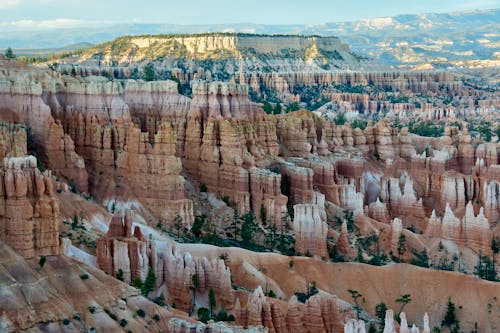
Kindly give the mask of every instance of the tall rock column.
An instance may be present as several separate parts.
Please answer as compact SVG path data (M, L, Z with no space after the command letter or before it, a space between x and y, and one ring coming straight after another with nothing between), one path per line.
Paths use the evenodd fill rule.
M323 213L321 205L309 204L298 204L294 206L294 218L293 225L295 236L295 251L303 254L308 253L322 257L327 257L328 255L326 243L326 239L328 231L328 226L322 216Z
M0 239L8 244L26 258L43 255L57 255L61 253L58 224L60 220L59 203L55 196L50 172L46 170L43 174L38 170L36 158L32 156L4 158L4 167L0 172Z

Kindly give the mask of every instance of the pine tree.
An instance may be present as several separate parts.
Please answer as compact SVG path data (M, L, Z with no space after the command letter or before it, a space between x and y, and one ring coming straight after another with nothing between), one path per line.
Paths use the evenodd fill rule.
M271 105L268 101L264 101L263 105L263 109L267 114L271 114L273 113L273 109Z
M150 292L151 292L155 289L156 283L156 276L154 272L151 268L149 268L148 273L145 280L142 288L141 289L142 293L144 296L148 296Z
M237 210L235 209L233 212L233 219L230 227L230 231L231 231L233 235L233 239L236 241L237 240L237 236L240 232L240 228L239 225L241 221Z
M406 237L405 235L401 233L399 238L398 241L398 246L397 251L399 256L403 255L405 253L406 249Z
M477 266L475 266L475 274L482 279L488 280L491 281L497 281L497 273L495 267L494 261L493 261L488 257L479 255L479 258Z
M197 274L193 274L191 277L191 284L190 288L192 291L193 298L192 305L191 314L194 310L194 309L196 302L196 298L195 300L196 294L196 290L199 286L199 277Z
M209 291L208 298L209 296L210 313L212 316L213 312L213 308L217 307L216 306L216 302L215 293L212 288Z
M116 274L116 278L121 281L124 281L124 273L122 269L121 268L119 269L118 270Z
M458 322L455 311L455 305L451 300L451 298L449 298L447 306L447 310L444 318L442 322L442 326L446 326L451 328L453 325L457 326Z
M153 65L154 64L150 63L145 66L143 71L144 73L144 77L145 81L152 81L156 80L156 76Z
M400 306L399 314L403 311L404 307L412 301L411 296L410 294L404 294L395 300L397 303L401 303L401 308Z
M354 309L355 309L357 315L357 319L359 319L359 317L361 310L359 303L358 304L360 298L363 299L363 295L356 290L348 289L347 291L350 293L352 298L353 298L355 305Z
M244 244L250 244L253 238L253 237L256 227L254 216L252 212L250 211L243 216L243 222L241 230L241 237Z
M381 302L377 304L375 308L375 314L379 321L380 327L383 329L385 325L385 316L387 309L387 307L385 303Z
M280 103L277 103L273 111L274 114L277 115L282 113L282 108Z
M11 47L6 48L5 57L9 59L13 59L17 56L15 56Z

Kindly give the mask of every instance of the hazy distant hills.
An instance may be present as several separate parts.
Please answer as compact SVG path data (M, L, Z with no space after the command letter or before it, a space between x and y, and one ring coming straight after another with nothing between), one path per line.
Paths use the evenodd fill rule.
M349 43L355 52L372 57L386 64L397 66L403 65L411 66L431 63L435 65L464 64L488 60L490 65L492 60L500 61L500 9L493 10L461 12L442 14L401 15L393 17L366 19L350 22L328 23L313 25L264 25L247 23L214 25L131 24L110 25L101 27L49 30L4 32L0 37L0 49L9 46L15 49L53 48L71 44L88 43L95 44L110 40L116 37L126 35L172 33L235 32L266 34L315 34L325 36L340 36L344 42Z

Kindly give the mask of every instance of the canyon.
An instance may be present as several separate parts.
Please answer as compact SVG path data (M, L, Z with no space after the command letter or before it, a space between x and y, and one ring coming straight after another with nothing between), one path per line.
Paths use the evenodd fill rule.
M0 329L7 332L119 331L190 332L366 332L383 324L375 309L382 301L386 307L383 332L426 332L441 327L448 301L455 303L461 329L494 332L500 329L497 273L500 238L500 122L498 85L486 86L464 74L439 71L389 71L355 55L337 38L293 36L261 36L231 34L126 37L64 58L57 68L34 66L0 56L0 264ZM153 45L162 49L149 62L147 52ZM414 298L403 308L397 299L406 294ZM180 66L186 54L194 60L194 66ZM154 80L146 80L146 67L153 71ZM125 52L115 52L119 42ZM197 65L212 60L205 68Z

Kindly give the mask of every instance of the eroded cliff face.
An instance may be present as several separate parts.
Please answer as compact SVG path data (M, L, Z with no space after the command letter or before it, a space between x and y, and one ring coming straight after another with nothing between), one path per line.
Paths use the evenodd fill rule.
M167 73L172 73L184 83L194 79L205 79L210 81L220 79L227 81L244 73L256 71L265 72L272 70L278 72L287 72L336 71L349 68L383 68L374 62L357 56L350 52L349 46L336 37L302 36L231 34L214 33L202 35L141 36L121 37L111 43L106 43L86 49L80 55L60 59L60 70L71 70L71 64L80 63L76 70L81 74L101 75L106 71L118 78L133 78L144 68L145 60L155 59L152 63L160 77L165 77ZM113 47L114 42L120 44L120 48ZM207 63L208 58L211 62Z
M304 111L275 117L265 115L257 104L250 102L247 88L238 84L193 82L193 99L179 95L174 81L137 82L129 81L123 84L94 77L84 79L63 77L37 71L37 75L26 76L27 88L17 81L8 81L10 86L22 94L8 94L9 105L32 99L39 110L35 115L63 131L64 142L70 142L71 154L84 157L89 177L88 188L93 195L104 202L137 202L167 227L178 214L187 228L193 223L193 206L184 189L185 179L181 174L184 170L189 177L207 186L208 190L231 201L240 214L252 211L263 222L280 225L285 211L297 204L319 205L322 212L326 203L317 203L319 192L329 202L360 215L379 195L383 207L374 206L366 211L371 218L386 223L393 217L402 217L404 227L412 226L424 231L433 208L442 215L447 204L461 216L468 201L475 200L491 226L498 219L499 209L497 183L498 145L497 141L472 147L469 132L449 128L443 137L426 141L409 133L406 129L391 128L382 121L363 130L345 125L335 125ZM357 77L358 82L372 81L414 91L424 88L421 82L451 82L452 78L445 75L403 75L400 83L393 74ZM385 165L380 183L368 194L363 169L370 154L375 154ZM21 106L8 109L14 120L30 124L30 117ZM325 255L325 245L320 245L314 254ZM12 70L3 72L7 79L16 72ZM429 156L418 155L424 145ZM303 232L297 231L299 248ZM318 239L325 239L326 232L322 230ZM22 66L15 71L22 73L28 70ZM269 172L275 165L280 174ZM80 184L84 178L75 177L75 181ZM305 230L297 221L297 230ZM397 172L396 165L405 172Z
M0 223L0 236L3 241L21 254L24 258L32 258L36 256L55 255L60 254L61 250L58 230L60 221L58 201L54 194L54 186L50 171L46 171L42 174L37 168L35 156L25 157L5 157L4 165L0 172L0 202L1 206Z
M362 329L362 323L349 321L352 316L339 298L350 299L346 292L323 280L320 293L299 304L292 294L322 277L300 263L296 272L292 262L303 260L270 254L251 255L227 248L234 260L204 246L184 248L153 228L170 229L180 220L182 232L191 228L197 215L218 205L238 215L254 212L256 227L266 236L279 232L281 237L293 237L294 252L317 257L309 259L329 274L338 274L317 259L353 259L357 254L368 261L383 253L408 261L424 251L435 256L440 239L455 254L465 253L463 263L466 271L473 271L475 255L491 255L491 239L497 231L500 212L499 145L495 137L488 143L472 139L468 131L449 124L441 137L429 138L410 134L407 128L392 127L388 120L371 123L364 129L341 125L305 110L278 115L266 115L260 106L250 101L247 86L234 83L193 82L193 98L180 95L174 81L110 81L99 77L75 78L18 66L0 71L5 90L0 97L4 120L33 127L35 146L40 148L40 160L55 168L54 175L90 192L101 205L118 206L105 235L97 241L97 266L112 276L122 275L125 282L146 278L149 270L155 273L157 281L151 297L163 295L167 301L186 313L195 314L197 309L208 306L210 289L215 292L218 306L230 312L243 327L258 325L275 332L338 331L348 322L349 329ZM0 126L0 157L6 157L1 165L0 219L2 239L26 258L59 253L58 223L60 214L51 173L38 171L36 158L27 156L28 135L16 125ZM428 81L431 87L452 79L443 74L410 74L399 77L382 74L376 77L380 82L410 91L423 91ZM217 216L209 232L224 234L231 223ZM198 324L172 321L168 329L184 333ZM499 318L484 317L486 324L494 328ZM369 251L367 239L375 239L377 250ZM201 183L207 188L206 201L201 202ZM283 301L269 297L268 285ZM64 157L63 162L51 158L52 154ZM366 290L366 280L355 283ZM423 304L415 315L423 316ZM237 288L232 278L245 288ZM352 72L344 78L357 78ZM17 74L24 80L11 80ZM227 204L216 202L222 197ZM128 207L133 213L122 213Z
M29 67L16 62L0 59L1 74L0 95L0 120L4 122L23 124L29 127L29 140L35 143L38 150L38 157L43 161L44 165L58 175L64 177L70 181L74 181L76 186L82 191L87 191L87 172L82 158L76 153L73 141L69 135L65 133L60 123L56 122L51 114L51 108L43 101L47 92L42 86L42 82L55 86L56 84L49 75L38 71L31 72Z

